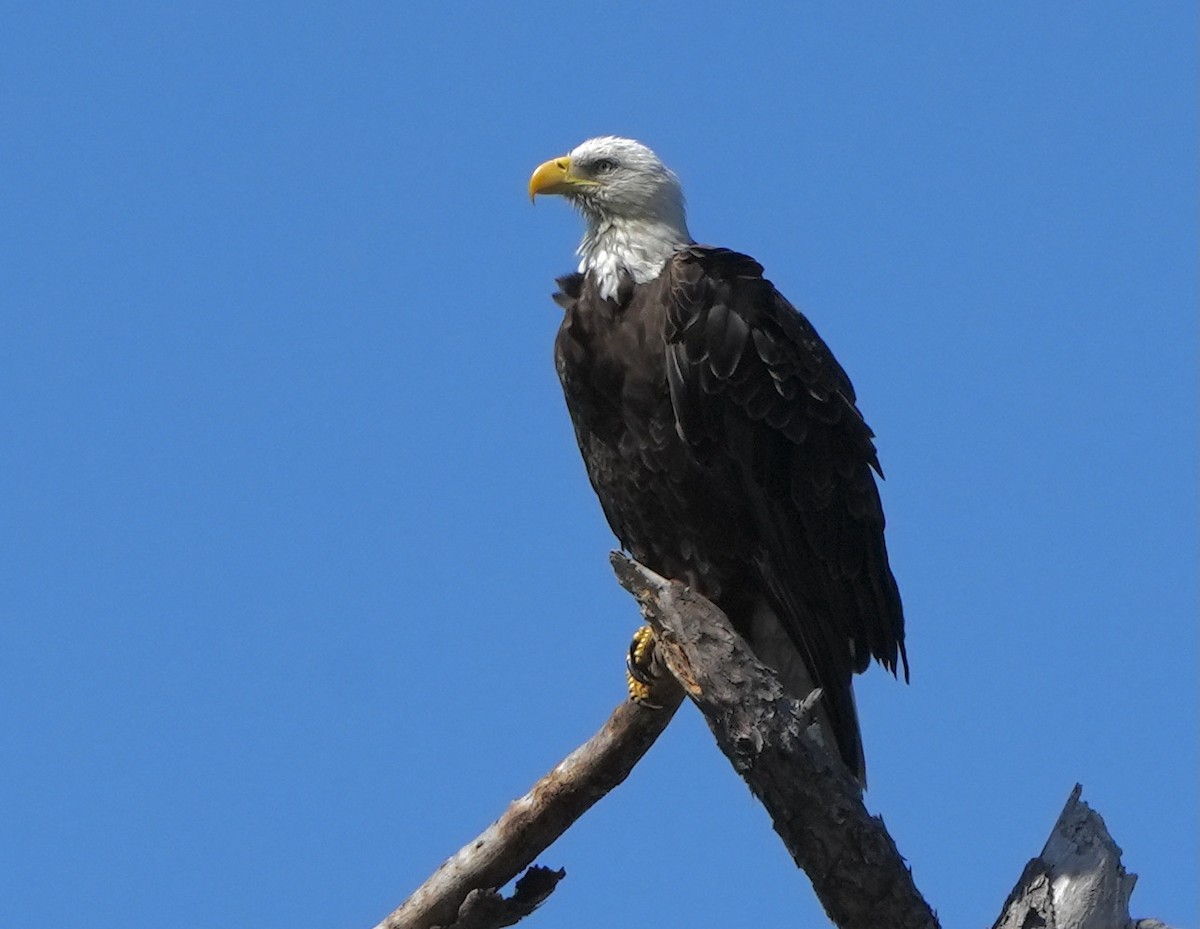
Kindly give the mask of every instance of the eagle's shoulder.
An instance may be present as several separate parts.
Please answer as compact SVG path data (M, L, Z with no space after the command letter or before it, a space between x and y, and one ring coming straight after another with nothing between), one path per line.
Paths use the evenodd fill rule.
M855 437L872 465L876 465L871 433L857 410L855 392L848 376L810 322L764 276L762 266L751 257L729 249L693 245L676 253L669 269L666 291L666 338L678 357L671 367L677 390L686 376L693 396L722 394L744 409L752 420L764 422L800 443L814 420L839 424Z
M571 311L582 297L584 286L584 273L575 272L555 279L558 289L552 296L553 301L565 310Z

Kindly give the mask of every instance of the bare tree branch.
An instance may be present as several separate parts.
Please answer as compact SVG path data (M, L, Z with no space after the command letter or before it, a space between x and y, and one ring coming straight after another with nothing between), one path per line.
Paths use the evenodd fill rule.
M665 728L684 699L681 689L669 685L656 693L662 709L648 709L624 700L612 713L607 723L587 742L578 748L535 784L526 795L512 802L500 819L448 860L376 929L462 929L512 925L504 922L479 922L485 909L491 914L496 906L495 891L513 879L585 812L624 779ZM534 905L541 902L553 889L553 882ZM515 915L516 909L509 909L500 918ZM481 892L469 902L473 890Z
M553 870L535 865L530 867L516 882L513 894L507 899L495 890L476 889L471 891L458 909L457 917L451 925L440 929L502 929L513 925L536 910L553 891L565 874L565 869Z
M771 816L776 830L797 864L806 872L830 919L842 929L930 929L939 925L932 911L916 889L908 869L880 819L870 816L862 803L859 787L843 764L821 745L801 704L785 694L774 674L758 661L718 607L680 583L667 580L616 552L610 557L621 584L637 598L657 635L659 655L704 715L720 747Z
M800 702L785 693L772 671L759 663L719 608L678 582L669 581L616 552L611 559L619 580L638 600L657 637L652 672L661 675L652 692L663 708L655 711L624 701L596 735L560 763L484 832L452 857L377 929L493 929L511 925L535 910L550 894L566 872L533 866L519 881L511 898L497 892L612 788L621 783L667 725L687 692L705 717L720 747L766 809L793 859L806 872L830 919L841 929L938 929L937 918L914 886L911 874L880 819L866 813L858 786L839 759L824 746L811 714L821 695L817 690ZM1101 818L1081 801L1077 785L1040 856L1029 862L992 929L1169 929L1155 920L1130 921L1128 905L1136 877L1123 871L1120 855Z

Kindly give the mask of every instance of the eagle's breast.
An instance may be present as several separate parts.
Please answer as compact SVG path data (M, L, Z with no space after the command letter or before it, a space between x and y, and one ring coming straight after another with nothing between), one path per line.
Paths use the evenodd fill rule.
M728 493L732 482L696 459L692 447L681 438L669 390L666 365L664 278L625 287L617 300L601 298L594 284L577 274L562 280L565 314L555 345L556 364L587 471L609 522L620 541L638 560L660 573L689 583L716 599L730 580L744 570L741 561L746 548L737 541L744 523L738 501Z

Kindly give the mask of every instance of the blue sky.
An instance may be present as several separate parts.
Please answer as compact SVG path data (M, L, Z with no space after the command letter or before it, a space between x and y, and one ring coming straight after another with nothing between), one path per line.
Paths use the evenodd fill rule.
M638 616L607 568L612 540L584 476L552 367L553 277L571 269L579 222L561 202L527 203L529 171L592 134L623 133L651 143L683 178L697 238L749 252L814 322L852 376L884 461L890 549L908 611L911 686L874 669L857 685L872 786L869 795L947 926L988 925L1078 780L1140 876L1133 912L1197 926L1196 12L1186 4L548 4L47 4L10 11L0 38L0 298L5 336L0 342L0 610L0 925L30 927L84 919L95 929L187 921L194 926L370 926L600 722L623 693L622 656ZM569 876L529 926L599 927L637 920L694 926L823 925L814 896L692 709L686 707L631 779L540 859Z

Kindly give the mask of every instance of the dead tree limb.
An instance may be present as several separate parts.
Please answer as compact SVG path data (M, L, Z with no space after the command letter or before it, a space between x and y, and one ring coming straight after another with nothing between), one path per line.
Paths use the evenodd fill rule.
M772 671L760 664L720 610L682 584L665 579L616 552L611 559L620 583L637 598L656 634L659 655L705 717L722 750L770 815L777 831L796 863L805 871L829 917L840 929L932 929L938 925L935 915L915 887L911 874L880 819L870 816L863 805L859 788L843 764L829 753L809 730L811 721L800 702L786 695Z
M993 929L1021 929L1028 926L1038 926L1047 929L1126 929L1133 926L1129 911L1129 901L1137 876L1127 873L1121 863L1121 851L1110 835L1101 817L1080 799L1082 787L1076 784L1040 855L1027 864ZM1150 924L1154 921L1143 920L1138 925Z
M530 867L516 882L513 893L507 898L494 889L475 889L469 892L459 908L454 922L447 929L500 929L513 925L536 910L553 891L565 874L565 869L553 870L535 865Z
M520 887L511 899L500 898L496 891L515 877L595 803L624 780L669 723L684 696L676 686L657 693L662 709L647 709L623 700L597 734L569 755L508 808L490 827L448 860L396 910L380 923L375 929L482 929L510 925L542 902L563 873L531 870L538 889L522 900ZM556 876L545 888L547 875Z
M493 929L514 924L543 902L566 872L530 867L508 899L497 893L610 789L620 784L668 724L686 693L705 716L719 746L767 810L793 859L805 871L829 917L841 929L938 929L938 920L913 883L911 874L880 819L868 815L857 784L843 765L822 743L811 718L819 690L801 702L785 694L774 674L758 662L719 608L678 582L669 581L616 552L611 559L619 580L638 600L657 637L655 661L667 670L653 692L664 708L655 711L624 701L595 736L561 762L483 833L452 857L377 929ZM1137 875L1127 874L1101 818L1081 801L1077 785L1041 854L1028 864L992 929L1168 929L1156 920L1130 921L1128 903Z

